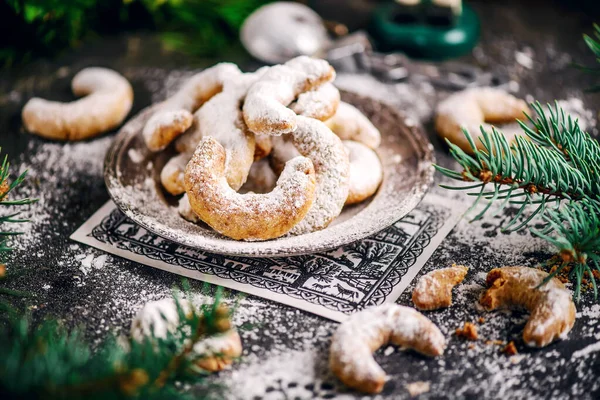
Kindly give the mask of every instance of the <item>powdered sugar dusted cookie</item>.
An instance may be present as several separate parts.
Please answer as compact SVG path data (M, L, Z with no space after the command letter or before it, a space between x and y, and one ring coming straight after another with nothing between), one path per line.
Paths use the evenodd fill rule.
M377 190L383 178L383 168L380 160L377 154L367 146L355 141L346 140L342 142L348 153L350 166L349 173L349 192L345 204L353 204L358 203L372 196Z
M193 113L203 104L222 90L224 83L241 74L237 66L229 63L220 63L191 77L173 96L162 102L155 114L148 120L143 130L143 137L150 151L160 151L170 144L175 138L183 133L191 126Z
M179 200L177 210L180 216L186 220L193 223L197 223L201 222L201 221L197 214L193 210L190 204L189 199L186 192Z
M167 162L161 171L160 179L163 186L170 194L175 195L181 194L185 192L184 177L185 168L192 155L184 152L180 154L175 156Z
M271 153L273 146L272 140L272 136L268 135L255 135L255 145L254 160L257 161L262 159L266 157Z
M293 142L291 135L282 135L280 136L273 136L272 139L273 148L270 157L270 164L275 173L279 174L284 169L285 163L293 158L301 155L296 148Z
M385 371L380 367L374 359L372 353L386 343L407 347L427 356L438 356L443 354L446 345L444 336L436 326L426 317L414 309L394 304L386 304L362 310L351 316L339 326L332 339L330 350L329 362L331 370L345 385L366 393L380 393L387 379Z
M457 265L453 265L452 267L439 269L429 272L419 279L412 295L412 300L416 307L421 310L433 310L441 308L448 307L452 304L452 289L458 284L463 281L468 271L468 267Z
M504 307L521 307L526 309L531 313L523 333L523 340L528 346L537 347L543 347L558 339L564 339L573 327L576 316L576 309L571 294L558 279L553 278L543 285L540 284L548 277L547 273L536 269L525 267L504 267L491 270L488 274L486 281L488 288L482 296L480 302L486 309L491 310Z
M225 164L226 154L224 148L213 137L204 137L188 165L185 174L185 184L190 203L195 213L205 222L218 232L233 239L254 240L265 240L281 236L288 232L309 212L315 197L315 172L310 159L299 157L289 161L280 177L274 190L266 194L241 194L234 191L227 182L225 175Z
M315 200L311 208L302 221L292 228L291 234L303 234L323 229L329 225L340 213L348 196L349 186L349 161L348 156L341 141L325 124L318 120L297 115L297 129L290 134L293 144L301 155L311 160L314 166L316 177L316 185Z
M174 333L179 323L179 317L175 301L170 298L146 303L132 321L131 330L132 337L138 341L142 341L144 337L152 336L156 338L166 338L169 332ZM241 339L236 329L230 329L223 333L212 336L195 344L193 350L197 357L195 365L210 372L219 371L223 369L241 355L242 351ZM180 300L181 308L187 313L191 312L191 304L185 300Z
M529 109L525 101L519 99L500 89L489 88L475 88L456 93L439 103L436 110L435 125L437 131L440 136L459 146L465 152L472 153L473 151L463 132L463 128L469 133L478 148L482 148L483 144L480 139L482 126L488 132L492 132L492 124L513 122L517 119L524 118L524 113L530 113ZM509 143L514 139L515 135L522 131L517 126L505 128L501 130Z
M290 108L299 115L317 119L323 121L330 119L335 114L340 102L340 94L338 89L331 83L326 83L321 86L311 91L305 92L300 94L296 102L292 104Z
M104 68L92 67L81 70L72 80L72 90L75 95L86 97L69 103L50 101L39 98L33 98L27 102L22 112L23 123L28 131L49 139L64 140L81 140L90 138L114 128L121 124L131 109L133 98L133 91L128 81L115 71Z
M256 143L255 135L247 129L242 116L241 107L249 87L266 71L262 69L255 73L243 74L227 82L224 87L222 92L216 95L203 105L194 115L194 125L190 133L186 134L177 145L178 149L187 152L193 152L202 138L209 135L214 138L226 149L226 174L228 182L234 190L238 190L245 182L254 159ZM261 151L267 151L268 142L261 141Z
M363 113L355 107L345 102L340 102L336 112L332 118L328 119L325 123L331 130L343 140L351 140L362 143L372 149L379 147L381 140L380 132Z
M315 59L305 56L300 56L289 61L284 64L271 67L249 90L244 103L243 110L244 119L249 129L258 134L280 135L284 133L290 133L296 129L296 113L286 107L302 93L312 90L327 82L332 81L335 77L335 70L324 60Z

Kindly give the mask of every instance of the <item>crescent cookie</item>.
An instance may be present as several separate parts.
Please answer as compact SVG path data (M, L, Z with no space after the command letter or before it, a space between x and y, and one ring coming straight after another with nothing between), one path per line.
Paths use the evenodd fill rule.
M123 76L112 70L104 68L93 67L84 69L75 75L71 83L73 94L86 97L69 103L50 101L39 98L31 98L22 110L22 117L25 127L28 131L49 139L77 141L94 137L101 133L108 131L120 125L130 111L133 100L133 91L131 85Z
M305 56L299 56L283 64L271 67L249 90L243 106L243 116L248 127L253 133L262 134L279 135L292 132L296 129L296 113L286 107L301 94L314 89L325 83L332 81L335 77L335 71L325 60L315 59Z
M185 193L179 200L177 210L180 216L186 220L193 223L200 223L201 221L197 214L192 210L187 193Z
M136 341L141 341L146 337L151 336L166 339L168 332L174 333L179 323L179 317L175 301L171 298L146 303L132 321L131 334ZM242 350L241 338L235 329L230 329L223 333L212 336L200 341L194 345L193 351L197 358L194 364L207 371L214 372L222 370L236 359L241 356ZM185 300L180 300L181 307L188 314L191 310L191 304Z
M373 195L377 190L383 178L383 168L377 153L365 145L355 141L345 140L343 144L348 153L350 166L349 171L349 192L345 204L347 205L359 203Z
M238 190L245 182L252 164L255 158L256 142L255 135L246 128L241 112L241 106L249 87L258 80L265 70L261 69L255 73L243 74L225 84L221 93L217 94L202 106L194 115L194 126L190 132L185 135L177 145L178 149L187 152L192 153L200 141L204 136L210 136L216 139L226 150L226 174L228 183L234 190ZM261 152L266 152L270 143L261 139Z
M429 272L420 278L412 294L412 301L419 310L434 310L451 306L452 302L452 289L458 284L463 281L468 271L468 267L457 265L453 265L452 267L439 269Z
M268 156L271 152L273 148L272 136L268 135L255 135L255 146L256 144L254 155L254 161L260 160Z
M553 278L543 285L538 287L548 277L547 273L536 269L525 267L504 267L491 270L488 274L486 281L488 288L481 297L480 302L488 311L504 307L514 307L525 308L531 313L523 333L523 339L526 345L533 347L543 347L558 339L564 339L573 327L576 316L576 309L571 294L558 279Z
M191 155L187 153L182 153L171 158L165 165L161 171L160 178L162 185L166 191L173 195L178 195L185 192L184 177L185 168L191 157Z
M383 168L380 160L376 153L366 146L360 143L346 140L342 142L349 158L348 189L348 195L344 205L356 204L366 199L374 194L377 190L383 178ZM288 160L300 155L292 140L292 135L283 135L279 137L273 137L273 141L274 145L271 158L271 166L275 172L280 172Z
M301 155L311 160L315 170L316 182L315 201L305 217L295 226L291 229L290 233L296 235L307 233L323 229L329 225L340 213L348 196L349 186L349 159L341 140L322 122L318 120L301 116L296 116L297 127L295 131L290 134L293 144Z
M397 345L412 349L424 355L432 357L442 355L446 345L444 336L433 322L414 309L394 304L385 304L366 309L354 314L341 324L333 335L330 350L329 361L330 369L345 385L363 392L372 394L381 392L387 379L386 373L377 363L373 357L373 352L388 342Z
M282 135L280 136L273 136L272 141L273 147L269 159L271 167L276 174L280 174L284 167L286 162L293 158L301 155L296 148L292 140L291 135Z
M379 131L364 114L354 106L344 102L340 102L336 112L333 117L325 121L326 125L337 135L343 140L351 140L362 143L372 149L378 148L381 142L381 135Z
M435 127L439 135L460 147L464 151L472 154L473 150L463 132L463 128L468 132L479 150L483 147L483 143L480 139L482 128L488 132L492 131L492 124L514 122L519 118L523 118L525 113L531 113L526 102L511 95L501 89L489 88L474 88L456 93L439 103L436 110ZM510 143L521 130L515 128L507 127L501 131Z
M164 149L177 137L187 130L192 124L192 113L208 100L221 91L225 82L241 74L237 66L229 63L220 63L193 76L171 97L161 103L156 113L150 117L143 129L142 134L148 148L152 151L159 151Z
M309 211L315 198L315 171L309 159L301 157L290 160L278 180L274 190L266 194L239 194L230 187L225 176L225 168L226 154L224 148L213 137L204 137L186 168L185 177L185 184L191 207L200 218L218 232L233 239L256 240L265 240L279 237L290 231Z

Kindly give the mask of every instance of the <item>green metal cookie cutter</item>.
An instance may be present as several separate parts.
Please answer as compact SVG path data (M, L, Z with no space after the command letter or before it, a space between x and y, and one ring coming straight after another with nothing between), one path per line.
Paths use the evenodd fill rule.
M440 60L457 57L470 51L478 42L480 27L479 18L471 7L458 1L422 0L406 0L382 4L374 10L370 30L377 44L378 49L384 51L401 51L414 58L434 60ZM454 8L440 5L440 3L456 3Z

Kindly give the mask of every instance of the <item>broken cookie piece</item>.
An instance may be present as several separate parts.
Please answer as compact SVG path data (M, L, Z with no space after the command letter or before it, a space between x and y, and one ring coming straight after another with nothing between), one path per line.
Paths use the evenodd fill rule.
M486 281L488 288L481 297L480 302L488 311L500 308L524 308L530 312L530 316L523 333L523 338L526 345L534 347L543 347L558 339L564 339L573 327L576 315L576 310L571 294L558 279L553 278L543 283L549 276L546 272L526 267L505 267L493 269L489 272Z
M469 340L473 340L473 341L478 339L478 333L477 328L473 323L469 322L465 322L462 328L460 328L456 329L455 333L457 337L465 338L465 339Z
M452 290L454 286L463 281L468 271L467 267L454 264L452 267L440 269L430 272L420 278L413 292L412 299L416 307L421 310L435 310L440 308L449 307L452 303Z

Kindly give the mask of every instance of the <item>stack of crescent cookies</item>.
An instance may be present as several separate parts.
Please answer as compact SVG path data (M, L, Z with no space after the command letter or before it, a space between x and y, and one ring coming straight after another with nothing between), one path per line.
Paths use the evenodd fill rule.
M301 235L326 228L340 213L344 205L358 203L373 195L380 185L383 175L382 165L374 150L380 145L380 132L357 108L340 101L340 93L331 83L335 77L335 71L326 61L302 56L280 65L262 68L252 73L242 73L234 64L220 63L193 76L175 94L158 105L144 126L142 134L148 149L156 153L173 144L178 154L166 163L161 174L161 182L165 190L175 196L181 195L179 213L192 222L203 221L224 236L239 240L269 240L286 234ZM244 190L250 184L253 191Z

